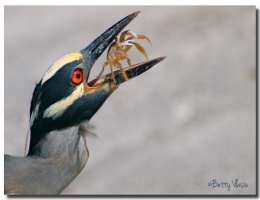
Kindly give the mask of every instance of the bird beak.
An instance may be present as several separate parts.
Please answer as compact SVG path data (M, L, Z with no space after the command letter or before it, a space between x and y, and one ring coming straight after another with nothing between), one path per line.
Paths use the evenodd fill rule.
M94 64L95 62L101 55L105 50L112 42L116 37L123 29L123 28L131 22L140 12L141 11L138 11L127 16L112 26L108 29L102 34L97 38L89 45L80 52L84 57L85 59L85 69L88 73Z
M141 74L148 70L158 63L165 59L167 57L161 57L148 61L144 62L133 65L127 68L125 68L126 76L127 74L128 79L132 79L132 78L136 77ZM92 81L88 83L88 86L92 87L96 87L99 85L104 85L108 84L111 86L108 88L112 88L117 87L121 84L125 82L125 80L120 70L118 70L114 72L115 77L115 81L111 78L112 74L110 73L100 77L100 78L92 80Z
M141 12L139 11L127 16L112 26L92 42L92 43L79 52L83 55L85 59L84 67L87 74L86 75L87 90L91 90L91 93L97 91L104 88L107 92L107 94L111 94L121 84L126 81L119 70L114 72L115 77L114 81L112 78L112 74L107 74L88 82L88 78L90 73L90 71L93 66L95 62L112 42L116 37L124 28L126 26ZM141 74L149 69L159 62L166 58L165 57L161 57L152 60L133 65L125 69L126 74L129 80Z

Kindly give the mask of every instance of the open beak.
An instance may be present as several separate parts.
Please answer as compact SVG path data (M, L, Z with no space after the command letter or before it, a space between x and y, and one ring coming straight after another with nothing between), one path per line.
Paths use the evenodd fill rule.
M127 68L125 68L125 71L129 80L139 75L148 70L158 63L165 59L167 57L160 57L149 61L144 62L133 65ZM88 83L89 86L91 87L95 87L99 85L104 85L108 83L111 85L113 85L118 86L124 82L125 82L125 79L124 79L120 70L118 70L114 72L115 78L115 83L114 81L111 77L112 75L111 73L104 75L97 79L95 79Z
M115 77L115 81L111 78L112 74L111 73L104 75L89 82L88 79L90 71L93 66L95 62L112 42L116 37L124 28L126 26L141 12L139 11L131 14L122 19L108 29L102 34L98 37L89 45L87 47L80 51L85 58L85 62L84 66L86 73L86 81L89 88L92 88L92 90L99 90L103 88L108 85L109 91L106 91L111 94L121 83L125 82L120 70L114 72ZM125 68L126 74L129 80L141 74L149 69L164 59L166 57L159 57L159 58L133 65L129 67Z

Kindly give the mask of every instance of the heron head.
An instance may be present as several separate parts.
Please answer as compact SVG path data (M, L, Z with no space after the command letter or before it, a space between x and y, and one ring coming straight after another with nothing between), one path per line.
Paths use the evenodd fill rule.
M43 137L51 131L64 129L72 126L76 126L85 121L90 120L103 104L110 95L118 88L121 83L126 82L119 71L114 72L115 76L113 81L110 73L90 81L89 76L91 70L95 62L105 50L110 45L114 39L123 29L130 22L137 16L139 12L135 12L121 20L108 29L85 48L78 52L75 52L64 56L54 63L47 71L35 88L31 102L30 113L30 124L31 136L28 156L34 154L34 148L42 137ZM130 80L131 79L146 71L164 58L163 57L134 65L125 70Z

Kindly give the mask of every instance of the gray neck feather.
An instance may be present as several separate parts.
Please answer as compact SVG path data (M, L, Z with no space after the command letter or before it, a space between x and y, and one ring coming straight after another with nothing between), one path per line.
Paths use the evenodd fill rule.
M84 167L87 161L89 156L85 138L87 131L87 124L84 123L79 126L71 127L67 129L59 131L53 131L47 134L37 145L36 156L19 157L5 156L5 194L20 194L24 195L35 194L59 194L71 183Z

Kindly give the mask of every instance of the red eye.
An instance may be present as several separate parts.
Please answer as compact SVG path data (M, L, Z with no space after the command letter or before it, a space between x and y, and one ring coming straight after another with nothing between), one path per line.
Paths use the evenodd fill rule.
M81 69L78 69L74 70L74 71L71 79L72 83L77 84L81 83L83 79L83 73Z

